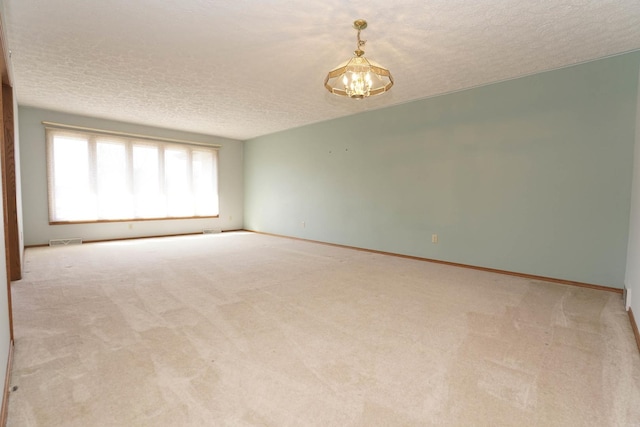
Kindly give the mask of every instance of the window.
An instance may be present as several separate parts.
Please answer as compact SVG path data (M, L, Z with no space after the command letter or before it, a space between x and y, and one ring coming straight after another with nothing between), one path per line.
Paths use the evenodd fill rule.
M46 127L49 210L50 223L110 221L121 221L139 219L218 217L217 147L151 139L144 136L90 132L61 127Z

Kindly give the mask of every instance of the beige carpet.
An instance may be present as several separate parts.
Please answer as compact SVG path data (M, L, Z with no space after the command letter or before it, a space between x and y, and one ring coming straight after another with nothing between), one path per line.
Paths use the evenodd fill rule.
M620 294L535 281L323 245L249 233L223 234L27 249L24 279L14 284L15 357L9 406L9 426L425 426L433 425L480 426L604 426L640 425L640 358Z

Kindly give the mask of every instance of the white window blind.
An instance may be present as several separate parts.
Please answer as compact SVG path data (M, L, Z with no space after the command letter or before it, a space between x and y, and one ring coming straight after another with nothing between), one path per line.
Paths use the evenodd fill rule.
M114 134L84 131L59 127L46 127L49 210L50 223L108 221L147 219L206 217L216 217L219 213L218 197L217 146L209 146L162 141L138 135Z

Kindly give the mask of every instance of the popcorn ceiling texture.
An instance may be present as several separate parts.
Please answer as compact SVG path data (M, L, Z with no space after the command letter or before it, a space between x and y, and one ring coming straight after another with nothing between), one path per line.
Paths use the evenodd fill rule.
M167 2L116 0L105 2L78 0L41 1L35 0L4 0L9 48L12 52L13 80L19 104L91 116L240 139L245 139L317 122L588 61L640 48L640 6L637 0L611 0L535 2L500 0L480 2L441 0L392 2L377 0L350 2L334 0L314 1L274 0L267 4L245 0L222 2L195 0ZM357 17L367 19L370 25L363 33L366 55L390 69L397 83L389 94L359 102L330 95L322 85L326 72L351 56L355 46L355 30L350 26Z

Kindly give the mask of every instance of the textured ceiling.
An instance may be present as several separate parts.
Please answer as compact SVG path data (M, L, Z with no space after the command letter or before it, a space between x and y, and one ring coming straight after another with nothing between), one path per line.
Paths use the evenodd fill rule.
M553 0L537 1L507 0L407 0L400 2L385 1L307 0L192 0L170 1L144 0L4 0L8 46L12 53L12 76L19 104L111 119L240 139L246 139L308 124L583 62L640 48L640 0ZM360 101L330 95L322 85L327 71L352 56L356 34L351 25L356 18L366 19L370 26L362 32L367 57L391 69L396 83L390 93Z

